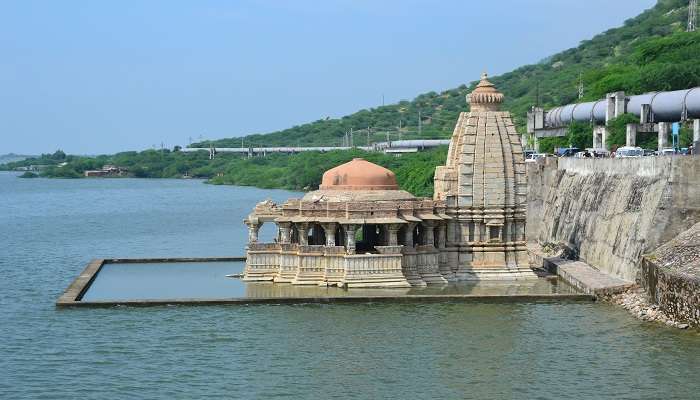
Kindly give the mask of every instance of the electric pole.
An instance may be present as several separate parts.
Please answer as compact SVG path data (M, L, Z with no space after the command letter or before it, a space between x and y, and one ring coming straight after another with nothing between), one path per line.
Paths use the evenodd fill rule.
M422 134L422 121L421 112L419 109L418 114L418 128L419 136L423 135Z
M687 31L689 32L693 32L696 30L697 6L697 0L690 0L688 14L688 20Z
M579 75L578 94L578 99L581 100L584 96L584 86L582 77L582 73L581 71Z

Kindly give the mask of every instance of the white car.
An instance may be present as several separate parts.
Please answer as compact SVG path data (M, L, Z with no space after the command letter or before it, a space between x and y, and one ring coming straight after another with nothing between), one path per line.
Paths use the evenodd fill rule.
M533 163L537 162L538 159L544 159L546 156L546 154L538 153L530 153L525 160L526 163Z
M625 146L617 149L615 156L619 158L633 158L642 157L644 154L644 150L639 147L631 147Z

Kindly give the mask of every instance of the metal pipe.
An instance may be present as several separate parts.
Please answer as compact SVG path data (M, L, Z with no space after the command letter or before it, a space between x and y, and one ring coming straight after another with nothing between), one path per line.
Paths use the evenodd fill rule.
M642 110L642 105L649 103L654 122L676 122L688 119L700 119L700 86L696 88L663 92L652 92L628 97L627 112L640 118ZM606 123L605 111L607 103L606 98L599 101L565 105L553 108L545 114L546 127L559 127L569 125L572 121Z

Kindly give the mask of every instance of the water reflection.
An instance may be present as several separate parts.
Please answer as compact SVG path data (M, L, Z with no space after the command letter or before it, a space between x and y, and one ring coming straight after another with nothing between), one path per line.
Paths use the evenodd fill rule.
M421 288L362 289L360 288L346 289L335 287L304 286L263 282L246 283L237 279L227 278L226 275L241 272L244 266L242 262L184 262L180 263L142 263L108 264L104 266L83 298L84 301L135 300L255 298L316 298L345 297L371 297L425 295L478 295L483 296L567 294L576 293L575 289L565 284L544 280L462 282Z

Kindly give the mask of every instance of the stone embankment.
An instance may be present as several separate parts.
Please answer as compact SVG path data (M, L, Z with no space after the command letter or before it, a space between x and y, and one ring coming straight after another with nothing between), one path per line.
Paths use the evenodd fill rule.
M554 243L567 249L567 258L585 263L601 273L640 285L644 291L630 289L622 294L600 293L603 298L607 297L649 320L651 315L665 324L668 320L700 326L700 264L688 268L690 258L681 254L698 254L698 247L689 245L687 240L668 249L661 247L700 221L700 186L696 181L700 175L700 157L647 157L632 159L549 159L528 165L528 206L527 235L534 247ZM673 269L669 264L671 259L676 260Z
M675 327L681 329L686 329L690 326L688 323L680 322L675 318L667 313L659 305L648 302L648 298L642 289L637 287L618 294L603 297L602 299L620 305L640 320L661 323L671 327Z
M657 304L673 318L682 321L688 322L693 326L700 327L700 222L643 258L639 281L645 289L645 294L653 303Z

